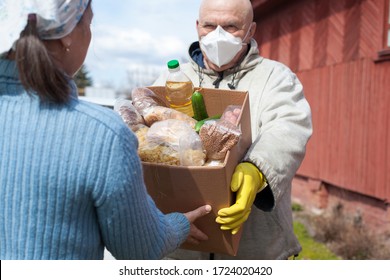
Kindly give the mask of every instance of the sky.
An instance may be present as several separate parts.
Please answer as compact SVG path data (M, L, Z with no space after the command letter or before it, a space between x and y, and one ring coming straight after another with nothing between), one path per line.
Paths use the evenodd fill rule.
M157 77L166 67L166 63L173 58L183 62L187 60L187 51L190 44L197 40L196 25L199 7L201 0L118 0L114 1L102 0L93 0L92 5L94 16L92 23L92 41L85 62L86 68L96 87L108 87L116 89L128 88L136 83L146 86L151 84L150 77ZM0 44L0 52L7 50L4 44ZM0 28L0 38L6 32Z
M92 40L85 64L93 80L95 86L119 88L127 87L132 83L150 83L150 76L158 75L166 67L166 63L172 59L187 60L187 51L190 44L197 40L196 23L198 16L198 11L201 0L158 0L136 1L119 1L93 0L94 18L92 24Z

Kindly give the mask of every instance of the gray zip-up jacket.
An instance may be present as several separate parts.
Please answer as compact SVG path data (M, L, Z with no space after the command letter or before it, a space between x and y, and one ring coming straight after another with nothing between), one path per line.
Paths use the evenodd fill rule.
M258 193L249 218L245 223L238 253L236 257L221 255L215 255L215 259L285 259L300 252L301 247L293 232L291 201L291 194L292 180L304 157L307 143L312 133L311 111L309 105L304 96L302 85L294 73L287 67L281 63L261 57L259 53L256 41L252 39L248 53L240 64L222 73L218 73L204 68L203 60L198 41L192 44L189 51L190 57L190 62L181 65L181 69L189 76L195 86L226 89L233 89L249 92L250 110L251 114L252 144L242 161L248 161L256 165L266 177L268 185L264 190ZM187 259L198 258L208 258L208 254L178 250L170 257ZM159 77L154 85L164 85L168 71Z

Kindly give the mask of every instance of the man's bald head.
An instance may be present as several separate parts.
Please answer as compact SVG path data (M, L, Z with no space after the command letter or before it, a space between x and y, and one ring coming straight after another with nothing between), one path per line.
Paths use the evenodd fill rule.
M245 23L249 23L253 22L253 17L254 17L252 5L250 0L202 0L199 11L199 18L200 20L205 16L211 12L222 11L220 12L227 11L235 11L238 16L240 16Z
M199 41L213 31L219 26L225 31L237 38L240 38L244 44L244 46L235 56L230 62L221 66L214 65L203 50L202 51L206 67L214 70L220 72L233 67L240 61L247 51L250 41L253 37L256 31L256 24L253 20L253 9L250 0L202 0L199 12L199 18L197 21L197 28Z

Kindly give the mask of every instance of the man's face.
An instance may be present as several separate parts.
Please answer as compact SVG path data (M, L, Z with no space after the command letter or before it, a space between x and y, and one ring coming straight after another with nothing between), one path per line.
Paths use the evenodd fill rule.
M245 19L245 16L242 11L235 9L227 7L205 7L197 23L197 28L199 40L204 36L216 29L217 26L219 25L226 31L230 33L236 37L244 38L248 31L251 25L251 22ZM249 42L249 36L246 37L245 43Z
M242 9L237 9L237 7L230 5L214 5L210 2L211 4L204 7L200 14L199 19L197 22L197 29L199 40L216 29L219 24L225 31L230 33L234 36L246 40L242 43L248 43L252 36L252 29L248 34L248 31L251 27L252 21L248 19ZM246 49L247 48L243 48L230 63L219 67L208 60L207 56L203 54L205 58L206 66L218 72L223 71L232 67L239 61Z

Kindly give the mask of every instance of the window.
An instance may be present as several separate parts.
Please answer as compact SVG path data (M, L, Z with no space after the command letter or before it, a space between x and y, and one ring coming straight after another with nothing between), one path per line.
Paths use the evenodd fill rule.
M389 0L387 1L386 2L387 6L386 10L387 12L386 19L387 17L387 22L385 24L385 28L387 40L385 40L386 44L385 43L385 48L390 48L390 0Z
M383 39L383 49L379 51L378 52L378 57L375 61L379 62L387 60L390 60L390 0L385 0L384 3L384 23L383 28L384 26Z

